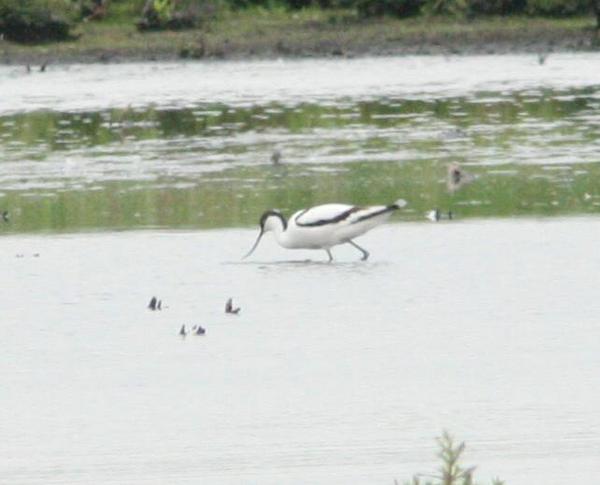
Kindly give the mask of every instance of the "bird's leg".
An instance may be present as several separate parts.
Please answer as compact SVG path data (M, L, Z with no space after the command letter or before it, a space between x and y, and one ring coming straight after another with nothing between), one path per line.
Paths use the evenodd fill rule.
M329 249L326 249L327 255L328 253L329 261L330 262L334 261L333 260L333 257Z
M351 240L346 241L360 251L363 255L361 259L364 261L368 259L369 255L369 252L359 246Z

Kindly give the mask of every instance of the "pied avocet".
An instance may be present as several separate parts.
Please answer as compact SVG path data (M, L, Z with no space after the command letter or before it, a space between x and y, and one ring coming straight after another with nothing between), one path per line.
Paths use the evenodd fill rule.
M362 253L362 260L366 260L370 256L367 251L355 243L353 239L365 233L388 219L392 212L406 205L406 201L400 199L390 205L370 206L362 207L343 204L326 204L298 211L288 220L277 210L272 209L263 213L260 219L260 232L256 241L244 258L248 257L257 247L264 233L272 231L280 246L290 249L324 249L327 253L330 261L334 260L329 249L336 245L347 243L353 246Z

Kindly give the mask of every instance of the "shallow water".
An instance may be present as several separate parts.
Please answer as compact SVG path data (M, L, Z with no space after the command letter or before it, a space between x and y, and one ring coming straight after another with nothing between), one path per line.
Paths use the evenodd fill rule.
M468 443L466 464L478 464L478 477L483 480L498 475L513 485L580 483L591 482L600 472L600 427L597 370L600 365L597 286L599 220L594 219L477 221L433 224L391 223L365 236L361 242L373 253L370 262L358 262L354 248L335 248L336 264L325 264L325 252L286 252L268 238L252 260L241 264L239 255L254 240L254 230L222 230L198 232L132 232L60 236L9 236L1 240L4 281L12 282L0 294L3 316L0 334L4 347L0 376L2 382L0 483L329 483L388 484L436 468L434 437L446 428ZM202 324L207 330L205 337L177 336L180 325ZM223 306L230 295L242 309L239 316L224 315ZM164 310L152 312L144 308L153 294L162 299Z
M402 197L410 202L405 218L418 219L431 208L452 209L463 217L596 213L600 203L600 177L598 170L600 103L597 54L551 55L543 66L535 56L420 57L345 60L54 66L47 72L26 74L24 67L0 67L0 208L9 208L18 215L4 231L63 231L152 227L191 228L237 227L254 224L264 208L277 207L285 211L330 201L345 201L362 204L387 203ZM451 196L444 183L447 163L458 161L479 177L478 182ZM270 155L279 148L283 166L273 167Z
M596 287L600 194L600 85L597 54L552 55L540 66L535 56L419 57L344 60L51 66L44 74L13 66L0 66L0 211L8 210L7 223L0 217L0 339L4 344L0 365L0 484L129 483L389 484L437 469L435 439L445 428L467 444L466 464L476 464L481 482L498 475L512 485L590 483L600 474L600 395L595 384L599 365ZM388 203L401 197L409 202L389 223L358 240L373 255L366 264L352 247L334 248L335 263L327 264L325 251L289 253L266 237L250 260L239 260L256 238L256 223L262 211L273 206L288 212L320 202ZM477 179L452 195L446 188L446 164L458 160ZM454 212L454 220L431 224L423 215L433 208ZM206 326L205 337L176 335L182 324ZM222 313L228 296L243 308L239 317ZM153 294L163 300L164 310L152 313L145 307ZM282 151L282 166L273 166L269 158L276 148Z

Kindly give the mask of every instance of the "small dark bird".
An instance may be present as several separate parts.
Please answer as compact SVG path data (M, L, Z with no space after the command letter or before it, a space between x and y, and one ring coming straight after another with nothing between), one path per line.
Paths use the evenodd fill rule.
M156 309L160 311L161 309L162 311L162 300L158 300L158 302L156 306Z
M9 222L10 218L8 211L4 210L1 214L2 220L7 223Z
M538 53L538 63L541 65L543 65L547 59L548 53Z
M455 162L448 165L447 170L447 187L449 192L452 193L456 191L475 180L475 176L464 170L458 163Z
M187 334L185 327L185 325L182 325L180 329L179 334L180 336L185 337Z
M31 72L31 67L28 63L26 66L26 72L29 73Z
M48 62L44 62L40 67L40 72L44 72L46 71L47 63Z
M148 305L148 308L153 311L155 311L157 308L157 303L160 303L156 300L158 299L154 296L153 296L150 301ZM160 307L159 308L160 310Z
M225 313L228 314L236 314L236 315L240 312L241 308L239 307L235 308L233 307L232 298L229 298L226 303L225 308Z
M197 335L203 335L207 332L206 331L202 326L198 326L194 334Z
M282 155L282 153L280 149L275 149L272 154L271 157L271 161L273 164L274 165L279 165L281 161Z

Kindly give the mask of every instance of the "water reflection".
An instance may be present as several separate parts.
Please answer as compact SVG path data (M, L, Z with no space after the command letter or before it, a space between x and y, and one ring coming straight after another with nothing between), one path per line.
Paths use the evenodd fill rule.
M177 108L153 106L82 112L34 111L0 116L0 208L10 209L16 217L2 231L71 230L148 227L194 227L207 228L250 225L265 208L275 207L288 211L329 201L371 204L403 197L411 204L402 217L419 220L431 208L452 209L458 217L487 217L597 212L600 181L598 170L599 86L582 88L509 91L484 91L461 97L411 99L389 96L366 100L344 97L335 102L302 102L292 105L270 101L248 106L216 103ZM457 161L477 177L477 181L455 194L449 194L444 184L447 164ZM282 163L274 167L271 154L280 149Z

